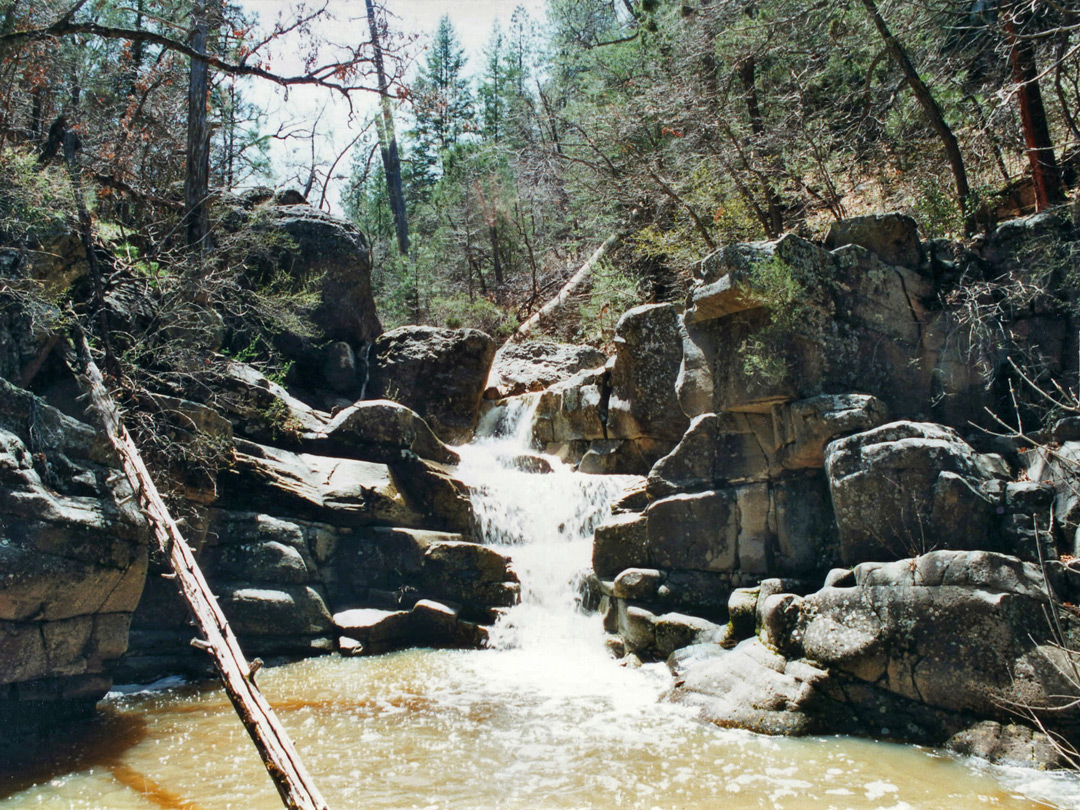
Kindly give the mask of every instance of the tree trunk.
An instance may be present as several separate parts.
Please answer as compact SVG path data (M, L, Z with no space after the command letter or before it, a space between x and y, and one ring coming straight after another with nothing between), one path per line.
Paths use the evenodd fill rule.
M557 294L520 326L511 337L511 341L519 341L525 338L545 319L549 318L566 304L588 281L595 267L614 246L618 243L622 236L622 232L615 232L610 235L566 283Z
M291 810L326 810L327 806L308 774L295 748L254 680L255 669L246 661L235 636L203 576L193 554L168 511L134 443L123 425L117 408L105 387L101 374L91 357L88 345L80 330L77 340L80 367L75 372L103 426L108 439L120 457L124 475L138 498L141 509L151 528L160 551L168 560L192 617L205 638L192 643L211 653L227 694L256 746L285 806Z
M975 227L969 211L970 191L963 159L956 137L946 121L936 100L910 60L905 49L891 32L873 0L861 0L883 41L890 55L900 69L941 142L953 175L959 208L964 219L966 231L970 233Z
M1064 201L1060 171L1056 160L1039 83L1034 46L1030 40L1018 34L1015 19L1010 19L1005 23L1010 46L1009 59L1016 87L1021 120L1036 199L1036 209L1041 210Z
M388 85L373 0L365 0L369 28L373 51L379 92L381 96L380 115L380 123L377 128L380 148L390 205L394 220L398 248L401 255L407 256L410 248L407 214L402 187L401 168L391 105L388 93Z
M208 115L209 83L209 67L206 61L192 57L189 74L187 138L185 181L185 210L187 243L190 248L204 253L208 248L207 239L209 228L207 201L209 190L209 145L210 137ZM206 54L209 24L208 0L196 0L192 13L193 26L192 47L197 53Z
M751 130L755 138L760 138L766 133L756 86L756 61L751 55L739 68L738 73L743 86ZM762 183L769 216L769 225L766 235L771 239L776 239L783 233L784 224L780 198L773 183L763 175Z

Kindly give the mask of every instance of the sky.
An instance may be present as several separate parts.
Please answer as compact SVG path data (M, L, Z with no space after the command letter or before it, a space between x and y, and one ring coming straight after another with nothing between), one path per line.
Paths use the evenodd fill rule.
M482 53L497 18L505 31L515 7L522 4L539 25L543 19L547 0L384 0L391 28L417 38L412 48L421 62L423 45L429 41L442 15L448 15L466 52L468 72L480 70ZM320 134L318 152L324 161L332 160L355 136L365 117L374 107L376 96L363 94L356 100L358 115L350 122L347 105L325 90L301 87L290 89L286 103L284 91L265 82L253 82L249 90L250 97L269 112L263 131L275 132L282 125L296 130L309 129L317 119ZM328 8L336 19L314 34L340 40L355 28L357 39L368 39L364 0L328 0ZM273 142L271 160L277 171L277 183L283 183L294 173L289 167L310 164L310 146L293 140ZM249 12L257 13L264 23L271 25L281 12L287 12L295 4L287 0L240 0L239 5ZM279 74L301 69L296 44L283 43L274 48L272 67ZM333 210L340 212L338 192L343 182L332 182L328 201ZM347 156L338 163L335 174L348 174L349 160Z

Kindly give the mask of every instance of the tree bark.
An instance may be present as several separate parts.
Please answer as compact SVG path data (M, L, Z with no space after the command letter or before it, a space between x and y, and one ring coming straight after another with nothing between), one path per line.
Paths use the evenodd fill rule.
M1005 25L1010 47L1009 59L1016 87L1022 127L1031 171L1036 200L1036 209L1041 210L1064 201L1060 170L1057 164L1040 88L1034 47L1031 41L1019 35L1015 19L1009 19Z
M410 248L407 214L402 187L400 159L388 89L383 54L373 0L365 0L368 21L374 57L378 87L381 96L380 113L380 124L377 128L381 155L383 163L389 201L394 220L398 248L401 255L407 256Z
M101 421L108 439L120 457L124 474L139 500L140 507L152 530L158 546L175 574L177 584L204 639L193 643L211 654L227 694L256 746L285 806L291 810L327 810L327 805L314 785L290 739L254 681L254 670L244 657L234 634L204 578L195 558L164 503L133 441L122 423L117 407L106 389L100 372L92 359L86 339L80 331L77 336L79 368L73 369Z
M208 115L209 83L209 67L206 60L192 56L189 73L187 137L185 181L185 214L187 243L190 249L206 252L209 227L207 200L209 189L209 147L210 137ZM191 44L194 51L202 55L206 54L209 25L209 0L197 0L192 11L193 33Z
M964 163L956 137L946 121L938 103L911 61L902 45L891 32L873 0L861 0L883 41L890 55L900 69L941 142L953 175L959 208L964 219L966 231L970 233L975 227L969 211L970 192Z

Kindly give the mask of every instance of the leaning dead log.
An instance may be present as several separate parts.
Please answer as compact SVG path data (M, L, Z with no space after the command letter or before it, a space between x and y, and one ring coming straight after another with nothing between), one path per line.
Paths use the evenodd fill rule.
M604 257L619 241L621 234L617 232L610 235L566 283L557 294L520 326L511 337L510 341L517 341L526 338L542 321L550 318L571 300L572 296L584 287L589 280L594 269Z
M93 409L100 418L108 438L120 457L124 474L138 498L141 510L151 527L158 547L168 560L180 591L203 638L192 643L210 653L229 698L252 739L286 807L292 810L327 810L327 805L314 785L290 739L254 680L254 670L244 657L235 635L204 578L199 566L160 495L134 443L122 422L117 406L105 387L103 378L92 358L85 338L81 333L75 336L78 349L78 367L74 370Z

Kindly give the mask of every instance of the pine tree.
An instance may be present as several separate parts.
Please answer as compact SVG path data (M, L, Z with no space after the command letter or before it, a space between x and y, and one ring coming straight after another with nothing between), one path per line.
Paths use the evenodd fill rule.
M417 175L429 182L434 181L444 171L444 159L446 151L459 142L462 136L473 127L474 112L472 96L467 78L463 74L466 60L463 49L448 16L444 15L440 20L435 36L419 75L412 89L414 126L410 133L415 143L415 157L419 163Z

